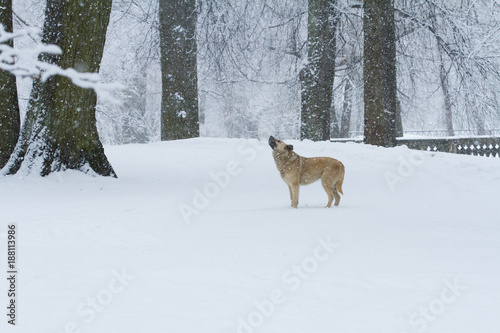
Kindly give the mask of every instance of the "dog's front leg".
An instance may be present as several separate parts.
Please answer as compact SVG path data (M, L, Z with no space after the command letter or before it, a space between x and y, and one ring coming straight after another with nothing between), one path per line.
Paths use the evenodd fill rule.
M299 196L299 184L292 184L290 185L291 201L291 205L293 208L297 208L298 204Z
M290 200L292 203L293 197L292 187L291 185L287 183L288 188L289 188Z

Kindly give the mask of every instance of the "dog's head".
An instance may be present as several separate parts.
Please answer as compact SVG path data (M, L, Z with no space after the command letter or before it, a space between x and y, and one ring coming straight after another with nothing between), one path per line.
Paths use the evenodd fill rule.
M268 143L272 149L277 151L278 152L292 151L293 149L293 145L288 145L282 141L280 140L275 139L273 136L270 136Z

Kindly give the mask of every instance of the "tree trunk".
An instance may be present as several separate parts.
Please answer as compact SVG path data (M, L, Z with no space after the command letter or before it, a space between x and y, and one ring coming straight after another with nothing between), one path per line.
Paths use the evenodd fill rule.
M197 82L197 54L196 33L197 13L195 0L159 0L160 41L162 81L161 132L161 140L172 140L199 137L198 93Z
M308 63L302 71L300 77L302 89L301 96L301 139L308 139L316 141L330 139L331 117L332 98L335 70L336 34L337 12L334 6L336 0L309 0L308 17Z
M445 117L445 121L447 133L448 136L454 136L453 119L452 107L450 94L449 90L448 75L444 66L443 57L441 52L443 52L442 47L438 47L440 55L440 82L443 93L444 101Z
M97 98L93 90L77 87L67 78L59 76L52 76L44 82L35 79L29 103L26 118L19 141L13 155L6 168L9 175L21 171L27 173L37 173L44 176L52 172L73 169L88 172L93 171L100 175L117 177L107 159L96 128L95 109ZM103 52L111 7L111 0L48 0L46 9L43 36L43 43L58 45L62 50L62 55L43 55L41 59L64 68L73 68L78 71L94 73L98 72Z
M340 136L340 129L339 122L334 105L332 104L330 108L330 120L331 124L330 131L330 138L339 138Z
M396 137L403 137L404 135L404 133L402 121L402 111L401 104L399 98L397 98L396 101Z
M439 75L441 88L443 93L444 103L444 112L445 110L444 118L446 127L447 135L450 136L454 136L453 119L452 107L450 91L449 87L450 87L448 79L448 73L445 67L444 57L445 49L443 45L444 41L436 35L436 43L438 52L439 60ZM438 28L436 8L432 5L431 10L432 15L430 19L432 26L432 31L437 32Z
M4 167L13 152L19 137L20 127L20 118L16 80L15 76L5 71L0 70L0 169ZM12 0L0 0L0 25L2 23L6 32L13 32L12 7ZM13 40L6 43L13 48Z
M443 56L445 52L443 45L440 43L444 42L436 37L436 41L439 57L439 78L443 92L444 104L444 120L446 127L446 134L449 136L454 136L455 132L453 129L453 112L451 104L450 85L448 82L448 73L446 70ZM431 19L434 31L436 31L437 26L435 18Z
M343 138L349 138L350 125L352 109L352 90L353 88L349 77L347 77L346 82L344 88L344 96L342 116L341 120L340 137Z
M396 146L396 112L397 105L396 60L394 10L393 0L365 0L363 24L364 36L364 112L365 122L364 127L365 143L388 147Z

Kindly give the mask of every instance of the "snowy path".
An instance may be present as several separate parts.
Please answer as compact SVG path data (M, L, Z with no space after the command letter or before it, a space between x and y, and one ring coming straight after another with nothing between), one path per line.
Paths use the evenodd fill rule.
M299 209L290 209L288 190L275 167L268 144L254 140L195 139L175 142L107 147L107 154L120 179L93 178L73 172L52 175L45 179L12 177L0 178L1 217L0 232L0 251L4 252L8 223L18 223L19 264L17 326L8 325L6 315L0 324L2 332L182 332L301 332L384 332L494 333L500 325L500 219L498 211L500 192L500 160L438 153L417 153L402 147L387 149L356 144L293 142L296 152L304 156L331 156L343 162L347 170L340 207L325 209L327 198L319 182L301 189ZM7 304L7 281L2 278L0 303Z

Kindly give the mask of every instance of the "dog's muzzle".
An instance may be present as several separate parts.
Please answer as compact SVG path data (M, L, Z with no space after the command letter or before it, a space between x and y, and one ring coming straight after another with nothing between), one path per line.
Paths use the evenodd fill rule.
M272 136L271 135L268 142L270 146L273 150L275 149L277 145L275 141L275 138Z

